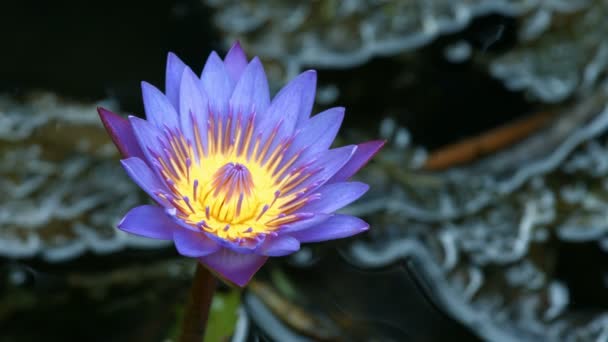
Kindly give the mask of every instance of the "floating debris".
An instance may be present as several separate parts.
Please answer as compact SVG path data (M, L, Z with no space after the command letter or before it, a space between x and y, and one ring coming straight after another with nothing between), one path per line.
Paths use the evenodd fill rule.
M128 236L115 228L121 213L134 206L144 198L137 188L131 183L115 160L118 156L104 132L96 111L97 103L83 104L63 100L50 93L39 93L22 101L0 94L0 185L4 191L0 204L0 255L12 258L42 256L46 261L57 262L76 257L87 251L104 254L120 250L127 246L156 247L164 244L152 243L146 239ZM115 107L114 103L105 101L104 105Z
M573 95L589 92L604 79L608 68L608 42L604 39L608 31L608 24L605 19L608 14L608 3L601 0L583 0L570 2L558 1L541 1L549 5L536 10L529 20L524 22L520 31L520 43L504 55L500 56L490 62L490 73L502 80L507 87L513 90L527 90L536 98L544 102L553 103L562 101Z
M269 74L271 80L289 79L305 67L343 69L361 65L378 56L396 57L423 47L435 41L438 37L463 32L475 19L490 15L499 15L515 19L517 27L516 44L504 54L489 51L490 47L505 37L505 26L500 26L480 42L459 38L445 47L445 57L457 64L471 58L488 69L493 76L501 79L510 90L527 90L534 98L547 103L559 102L578 92L586 92L604 78L608 64L608 45L604 38L608 32L608 24L604 19L608 13L608 4L601 0L577 0L573 1L553 0L451 0L371 1L367 0L339 1L232 1L204 0L207 4L216 10L215 23L223 33L227 45L238 38L249 51L267 60L275 60L277 68Z
M412 165L410 157L418 147L402 146L396 142L399 129L391 123L381 123L381 130L384 135L393 130L392 142L380 157L380 161L361 175L373 185L365 207L351 206L354 215L366 215L375 229L370 230L369 241L357 241L346 249L349 262L365 268L385 267L405 258L413 258L420 263L436 295L454 318L460 320L488 340L597 340L607 333L597 326L608 314L606 297L596 298L594 305L605 309L583 308L572 290L577 280L564 275L562 260L570 258L560 246L564 244L595 244L600 251L608 232L608 92L600 86L594 95L556 114L545 127L517 144L479 160L438 172L421 169L419 163ZM390 174L388 178L376 177L382 172ZM607 267L602 275L599 280L608 276ZM605 289L606 283L592 285Z
M397 2L356 0L352 1L293 2L273 1L228 1L206 0L207 4L217 10L215 17L216 24L225 34L226 43L238 38L254 54L278 61L287 71L287 76L296 73L304 66L339 68L347 68L363 64L376 56L391 56L426 45L442 34L453 33L463 29L476 17L491 13L501 13L507 15L522 14L542 5L524 0L482 0L452 1L446 0L426 1L422 0Z

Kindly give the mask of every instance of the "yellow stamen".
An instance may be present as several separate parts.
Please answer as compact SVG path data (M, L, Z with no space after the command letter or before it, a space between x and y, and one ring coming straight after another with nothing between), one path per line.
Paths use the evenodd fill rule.
M228 240L234 241L244 239L255 238L261 234L269 234L282 225L295 221L299 217L293 213L307 203L306 198L298 198L301 192L290 194L288 193L309 177L300 170L285 175L299 157L299 153L294 154L288 160L284 160L284 153L288 150L289 142L284 140L271 149L276 142L278 129L272 129L267 140L262 141L259 134L254 135L254 126L252 117L241 122L241 116L234 120L230 115L225 122L210 113L205 147L197 125L193 121L194 147L182 136L169 135L167 145L173 151L167 151L168 158L160 157L161 174L172 182L170 186L173 192L171 198L166 198L176 207L178 217L189 224Z

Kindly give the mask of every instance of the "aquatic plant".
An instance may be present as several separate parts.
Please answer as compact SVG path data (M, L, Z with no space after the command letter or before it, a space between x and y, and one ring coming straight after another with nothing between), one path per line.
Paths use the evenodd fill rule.
M119 228L127 232L155 239L172 240L180 254L194 258L223 279L243 287L269 257L288 255L300 249L300 243L315 242L346 237L368 230L368 224L357 217L333 213L363 195L368 189L367 184L346 181L379 150L384 142L376 141L330 149L343 119L344 108L332 108L310 118L315 93L316 75L314 71L304 72L283 88L271 101L264 69L258 57L249 61L237 42L222 61L215 52L210 54L200 78L173 53L168 56L165 95L149 83L141 83L147 121L133 116L126 120L104 109L98 109L101 119L124 158L122 164L131 178L155 201L157 205L143 205L130 210L119 224Z

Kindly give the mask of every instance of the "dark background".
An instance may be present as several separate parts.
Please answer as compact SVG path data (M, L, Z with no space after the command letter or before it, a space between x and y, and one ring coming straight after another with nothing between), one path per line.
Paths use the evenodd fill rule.
M94 1L59 0L50 2L28 0L3 2L0 6L0 91L18 95L37 90L50 90L70 99L94 101L110 97L118 99L124 111L143 116L139 84L143 79L163 89L166 56L168 51L174 52L199 73L210 50L225 52L220 33L214 29L211 10L203 5L203 1L185 0L120 1L116 0ZM494 15L476 19L464 32L443 37L406 57L408 61L391 58L378 58L357 68L342 70L319 70L319 84L337 84L341 93L335 104L347 106L346 126L364 129L377 128L382 117L393 116L411 131L416 142L432 149L476 134L529 113L533 104L527 102L522 94L509 92L497 81L488 76L482 67L471 62L452 64L443 58L443 49L447 44L464 39L474 47L483 47L483 53L498 53L509 48L515 41L517 26L512 19Z

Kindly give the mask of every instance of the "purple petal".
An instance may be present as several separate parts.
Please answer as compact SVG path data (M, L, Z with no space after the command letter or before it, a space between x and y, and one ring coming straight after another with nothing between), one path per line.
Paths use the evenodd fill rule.
M143 158L143 153L136 139L129 121L101 107L98 108L98 112L104 126L108 132L112 140L123 157L134 157Z
M128 212L118 225L118 228L129 233L154 239L169 240L173 239L173 230L180 230L180 229L171 218L167 215L162 207L151 205L143 205L132 209Z
M165 85L165 90L166 96L171 104L179 111L179 100L180 86L183 72L186 66L174 53L168 52L167 63Z
M354 154L350 159L329 181L329 183L341 182L346 180L353 176L356 172L364 166L382 147L385 143L385 141L378 140L376 141L371 141L367 142L357 145L357 149Z
M278 137L282 137L293 134L292 133L299 122L304 122L304 118L308 118L312 108L316 83L316 72L311 70L301 74L284 87L274 98L265 113L257 117L257 124L258 132L271 132L280 121L280 124Z
M331 215L320 213L318 213L313 216L309 218L294 222L287 225L282 226L280 230L280 234L290 234L290 233L306 229L319 224L323 222L328 219Z
M321 197L317 200L309 203L300 208L298 212L310 212L331 213L351 203L361 197L369 188L368 184L357 182L340 182L338 183L326 184L317 190Z
M310 167L308 172L312 172L312 175L306 180L289 192L301 191L303 189L310 188L307 190L313 190L324 184L347 163L354 153L357 147L353 145L346 146L329 150L318 155L317 158Z
M169 101L165 95L155 87L146 82L142 82L142 91L145 110L147 120L158 128L163 129L166 127L173 129L179 127L179 121L177 113L173 105Z
M203 85L203 88L208 97L211 110L214 114L227 115L228 101L232 93L232 82L225 68L224 63L215 52L212 52L207 60L207 61L202 72L201 80Z
M247 65L247 59L246 55L241 47L239 42L236 42L231 48L226 55L224 59L224 63L226 70L235 85L243 73Z
M242 121L246 122L250 115L254 110L259 113L263 113L267 109L270 102L270 98L267 79L262 64L256 56L249 64L244 71L241 77L236 85L230 101L232 112L237 115L242 115Z
M136 138L143 153L149 163L153 163L156 159L152 155L150 151L157 153L159 153L163 150L159 140L163 135L163 134L158 128L147 121L130 115L129 119Z
M341 125L344 115L344 108L340 107L336 107L327 110L314 116L305 123L301 131L296 136L294 140L286 154L285 160L289 160L292 155L303 150L300 158L306 159L310 156L317 154L329 148L333 142Z
M240 254L250 254L254 253L257 249L265 240L265 236L260 239L245 239L241 241L233 241L222 238L215 235L211 233L208 233L207 236L221 246L234 252Z
M316 93L316 89L317 75L315 70L309 70L300 75L305 79L304 83L302 87L302 97L300 107L300 111L296 125L296 127L300 127L310 117L313 107Z
M311 242L318 242L342 238L349 237L367 230L369 226L366 222L356 217L344 215L335 214L322 223L307 229L298 231L290 234L293 237L304 243Z
M254 254L240 254L224 248L213 254L199 258L199 261L208 268L222 278L241 287L245 286L266 261L268 257Z
M127 173L136 184L158 203L166 204L166 201L162 200L156 193L166 193L169 191L143 160L135 157L122 160L120 160Z
M282 256L294 253L300 249L300 242L296 239L290 236L286 235L282 235L274 238L267 238L263 245L259 248L258 252L263 255L275 257Z
M181 228L173 230L173 238L178 252L182 255L190 257L202 257L218 251L220 247L217 243L210 239L201 231L194 231L187 229L185 229Z
M206 146L207 138L208 102L207 97L203 89L200 81L190 68L186 67L183 73L180 89L179 102L181 130L188 140L196 147L196 142L193 127L196 123L199 141Z

